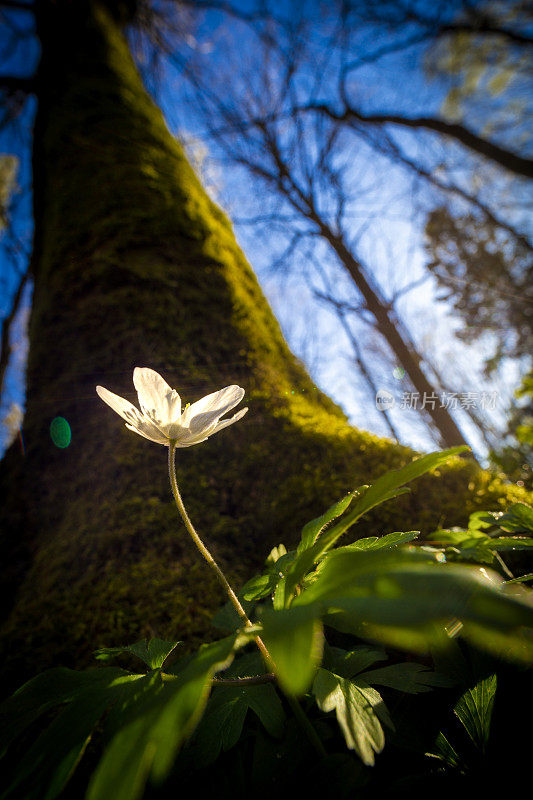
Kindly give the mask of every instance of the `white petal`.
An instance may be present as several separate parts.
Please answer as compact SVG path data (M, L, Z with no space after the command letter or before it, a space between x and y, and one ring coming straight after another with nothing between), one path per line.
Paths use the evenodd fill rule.
M213 424L209 430L205 430L195 435L189 435L189 437L177 442L175 447L188 447L207 440L212 435L242 418L248 410L248 408L244 408L231 418L218 423Z
M155 441L162 443L166 443L169 438L151 419L143 415L139 421L135 423L138 430L149 436Z
M182 419L182 424L188 423L189 429L194 433L198 434L209 429L218 422L219 418L236 406L242 399L245 393L244 389L236 385L232 385L218 392L213 393L205 397L193 404L183 413L187 415L186 420Z
M188 407L184 412L183 416L190 420L193 416L225 406L230 403L229 408L231 408L238 404L244 395L245 391L240 386L232 385L223 389L205 396Z
M149 368L138 368L134 369L133 381L138 394L140 406L144 413L159 425L163 425L174 422L179 421L181 416L181 400L178 393L170 387L158 373Z
M138 410L130 402L119 396L100 386L96 386L96 391L99 397L124 419L134 425L141 415Z
M160 430L166 437L170 439L174 439L178 441L188 438L190 435L189 429L184 427L179 423L168 423L170 424L158 426Z
M241 419L247 412L248 408L247 407L237 412L234 416L229 419L223 420L217 424L213 431L208 435L212 435L234 423Z
M127 423L126 426L127 428L149 440L160 444L167 445L169 444L169 440L166 438L158 431L152 435L148 432L148 428L143 426L143 428L134 426Z
M202 437L196 436L189 439L181 441L183 442L177 441L176 444L176 448L180 448L189 447L205 441L207 441L207 437Z

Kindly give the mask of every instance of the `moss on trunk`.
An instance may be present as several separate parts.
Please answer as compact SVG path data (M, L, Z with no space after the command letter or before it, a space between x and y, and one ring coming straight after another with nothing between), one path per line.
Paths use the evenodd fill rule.
M250 411L242 422L200 446L178 452L178 476L186 504L204 538L238 584L258 566L274 544L296 542L301 525L346 491L414 457L411 450L349 427L341 410L317 389L289 351L253 273L237 245L228 219L210 200L142 84L117 22L99 5L49 3L41 16L43 53L35 141L36 239L34 258L35 292L31 319L27 411L24 424L25 456L14 444L0 466L0 486L3 496L2 559L9 612L1 633L2 658L20 678L53 663L79 665L89 660L92 647L130 642L149 634L195 642L209 630L210 613L224 598L189 543L172 503L166 475L166 449L130 433L94 393L97 382L133 400L131 378L134 365L155 367L189 401L232 382L245 387ZM415 491L371 514L359 530L364 534L463 522L470 510L501 505L521 492L494 479L469 462L457 459L439 477L426 478ZM55 448L49 434L50 421L61 414L73 430L69 448Z

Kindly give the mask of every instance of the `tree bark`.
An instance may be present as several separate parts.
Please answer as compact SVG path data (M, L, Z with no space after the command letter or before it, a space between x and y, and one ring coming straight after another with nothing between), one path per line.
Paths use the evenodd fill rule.
M14 443L0 465L2 585L7 613L0 636L5 687L55 662L73 666L90 662L94 647L131 642L150 635L184 640L191 646L209 631L210 614L225 598L189 545L173 505L167 483L165 448L136 436L95 394L98 383L133 399L131 375L135 365L155 367L188 402L233 382L245 386L250 412L241 422L200 445L179 452L178 480L191 517L213 552L239 585L279 541L294 545L302 525L347 491L413 458L413 451L349 427L341 410L318 390L289 350L225 215L209 200L141 82L121 32L120 20L102 5L52 0L41 4L40 29L42 49L34 146L35 240L32 267L35 287L31 320L23 451ZM521 494L458 458L440 478L428 477L411 497L405 496L369 516L358 535L417 527L430 531L439 520L458 525L474 508L493 507ZM49 433L50 421L59 415L68 421L73 436L69 447L55 448Z
M399 330L399 322L393 318L393 312L376 287L371 285L360 265L354 257L340 235L336 235L323 223L316 218L315 223L320 226L321 234L334 251L350 276L363 298L366 308L374 317L377 330L383 337L409 376L421 402L427 401L426 414L440 435L442 446L449 447L468 444L458 426L448 410L440 405L440 400L433 385L426 376L420 365L421 359L417 352L411 347Z

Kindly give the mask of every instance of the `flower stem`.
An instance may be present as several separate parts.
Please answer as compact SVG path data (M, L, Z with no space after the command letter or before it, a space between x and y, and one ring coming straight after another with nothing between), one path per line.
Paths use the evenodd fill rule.
M189 533L199 551L214 572L218 580L224 589L235 609L246 627L251 627L252 624L238 598L222 571L194 528L186 510L178 488L175 470L175 457L176 443L173 439L169 443L168 465L171 488L178 510ZM320 757L326 756L326 752L318 735L296 698L286 695L287 700L301 728ZM276 671L274 662L265 644L259 636L254 636L256 644L260 651L267 669L272 673Z
M237 596L225 576L223 572L197 533L189 517L182 500L177 483L175 471L175 454L176 442L171 440L169 444L169 453L168 458L170 482L174 498L180 514L187 529L196 546L208 564L215 573L217 578L221 584L228 596L239 616L247 626L252 625L246 613Z

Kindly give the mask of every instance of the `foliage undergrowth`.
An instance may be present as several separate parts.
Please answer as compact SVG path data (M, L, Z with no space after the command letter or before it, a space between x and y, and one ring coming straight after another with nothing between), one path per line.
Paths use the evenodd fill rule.
M510 735L514 709L533 657L533 605L526 585L533 575L523 571L521 559L533 546L533 508L516 502L505 513L475 512L467 528L438 529L421 540L419 531L392 532L339 543L369 510L408 491L405 484L440 466L461 448L424 456L349 493L304 527L297 548L289 550L281 543L270 552L263 570L244 585L238 595L251 624L244 624L230 602L217 613L213 623L226 635L185 654L179 642L154 638L95 652L100 666L83 671L57 667L41 673L21 687L0 709L1 749L9 776L1 798L74 798L128 800L165 797L203 787L220 797L263 796L305 788L345 797L379 791L440 787L494 781L499 770L520 768L516 738ZM260 640L268 656L255 645Z

